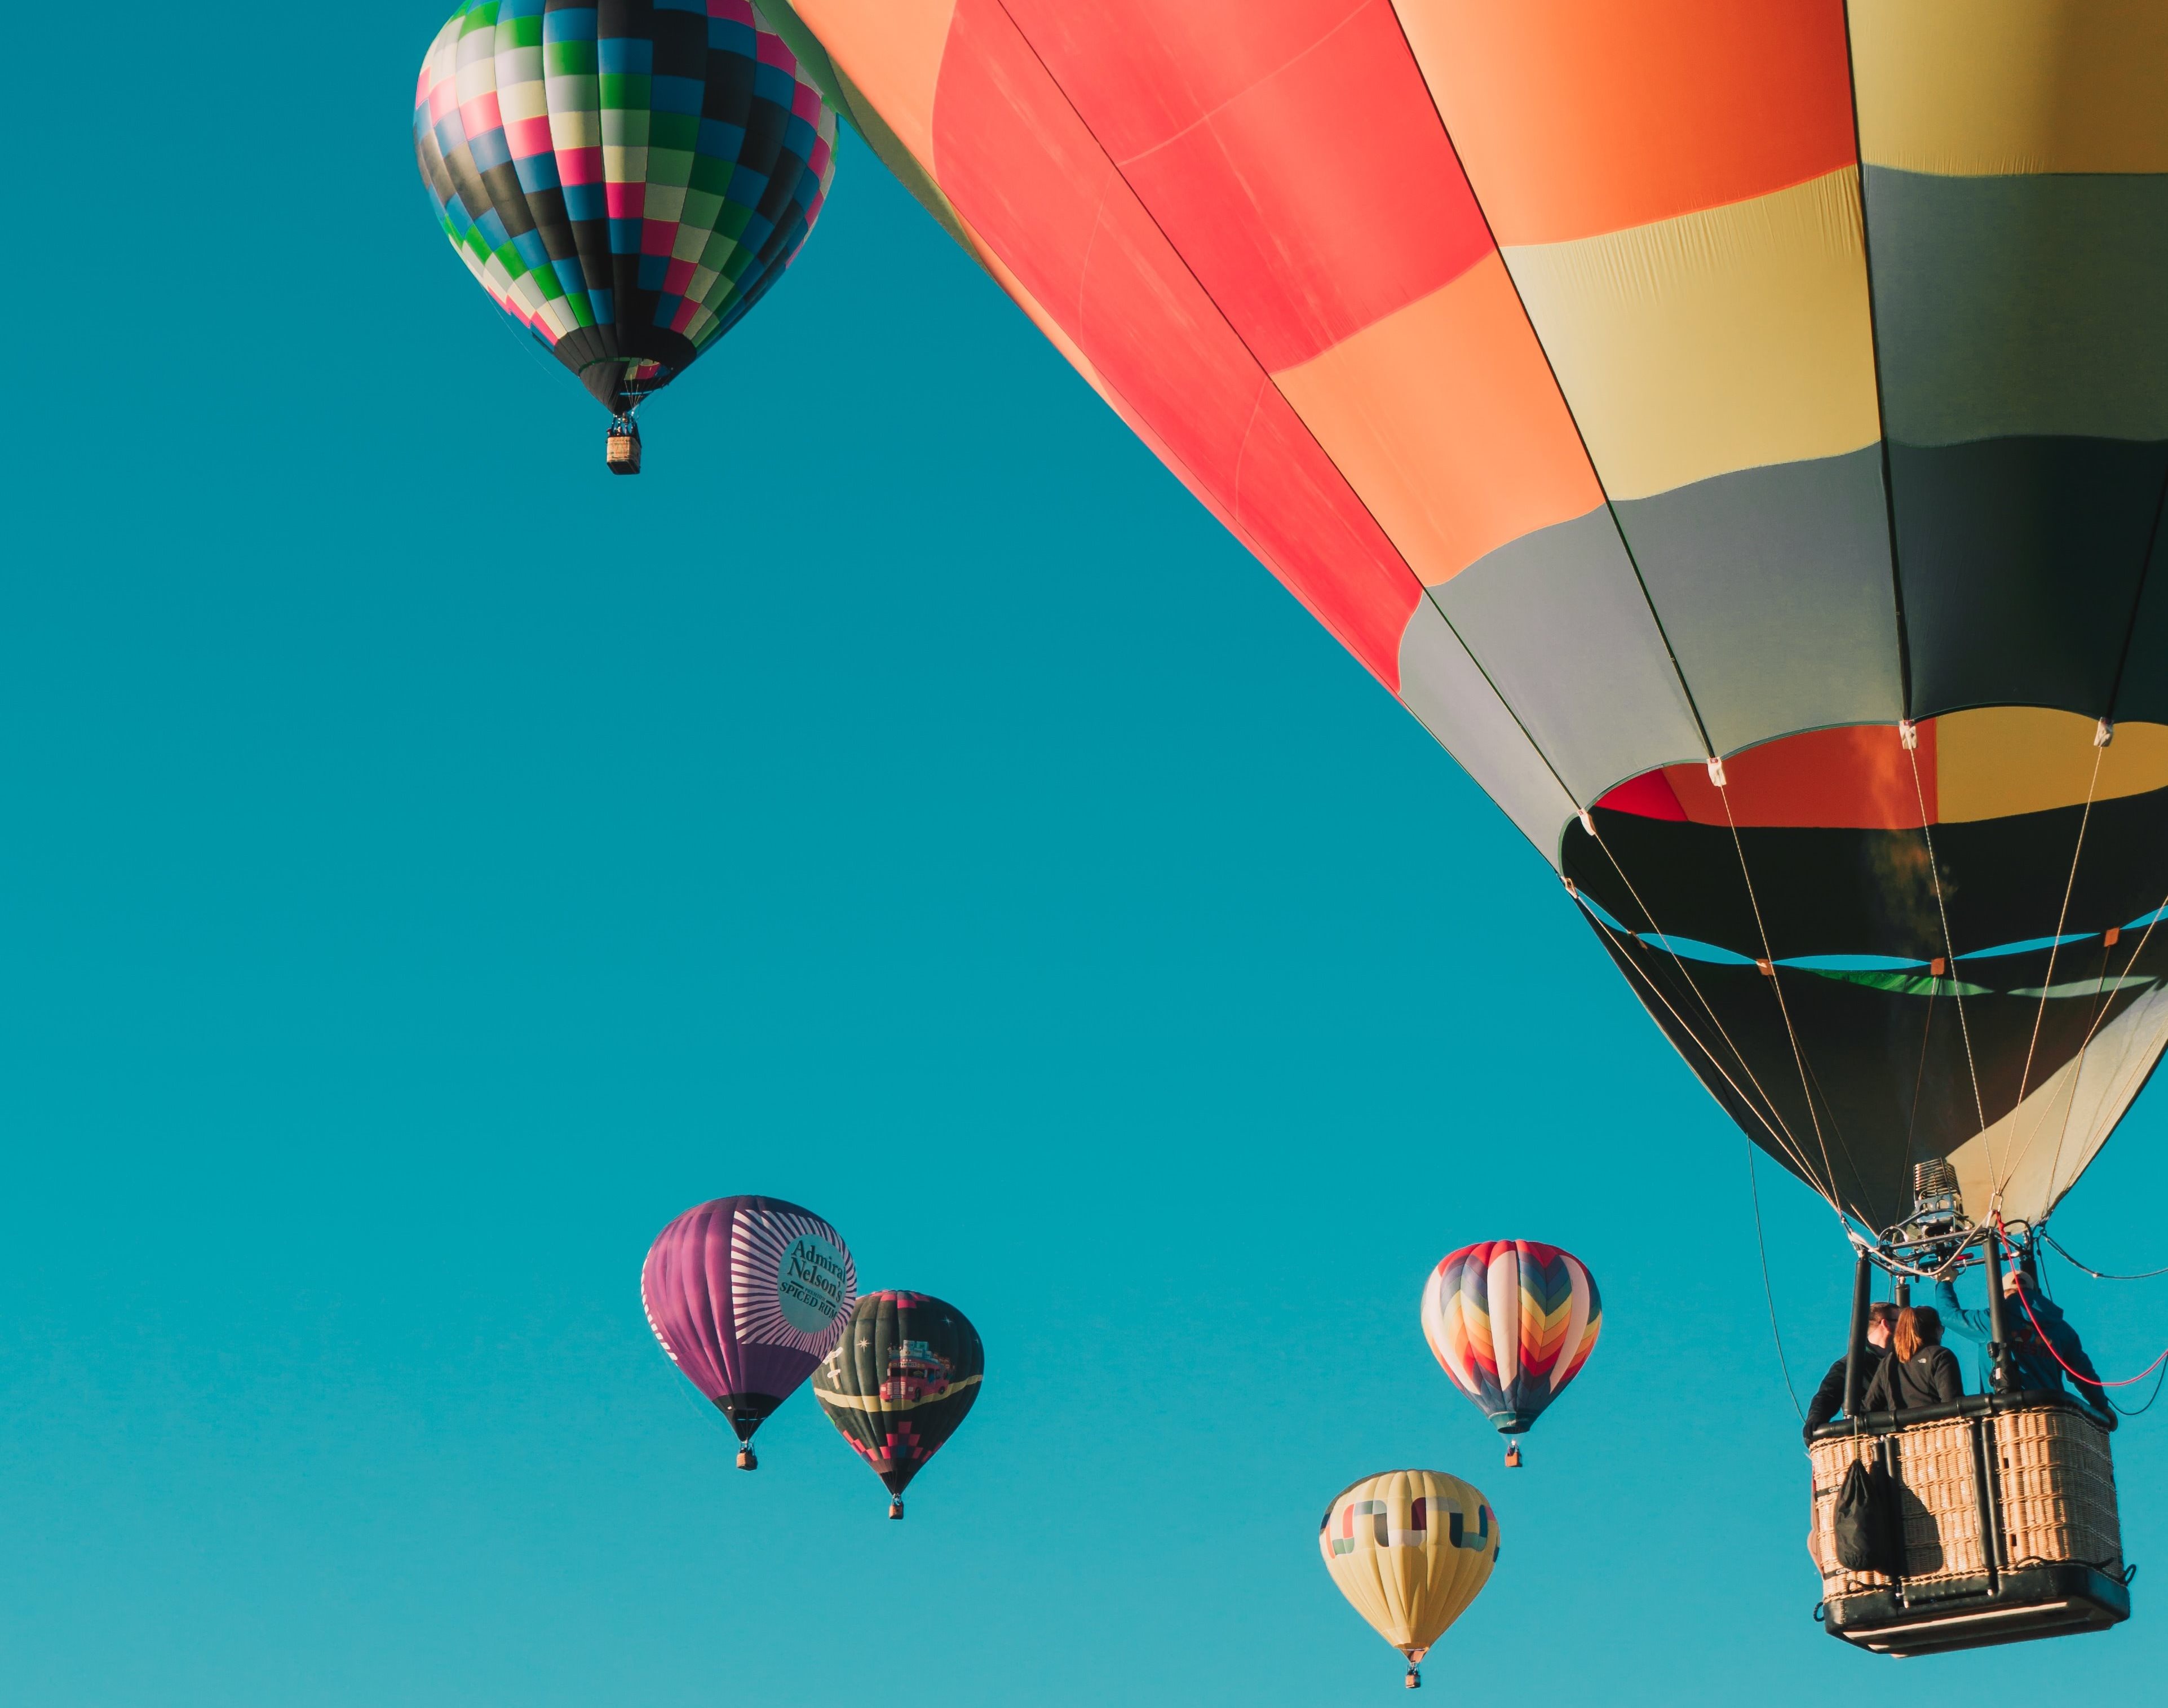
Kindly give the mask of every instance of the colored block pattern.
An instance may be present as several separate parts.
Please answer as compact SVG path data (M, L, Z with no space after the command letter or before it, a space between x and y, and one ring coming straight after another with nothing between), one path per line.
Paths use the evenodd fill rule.
M1170 468L1442 742L1561 872L1651 1014L1756 1142L1868 1221L1887 1223L1913 1161L1989 1147L2006 1215L2043 1211L2107 1132L2068 1130L2083 1107L2109 1125L2134 1091L2098 1082L2101 1052L2144 1071L2162 1052L2146 971L2103 962L2084 1005L2039 997L2072 982L2052 952L2004 976L1928 966L2058 934L2094 943L2168 901L2168 573L2156 575L2168 482L2168 10L2127 0L774 0L775 18L875 149ZM1800 969L1799 955L1873 964Z
M571 370L599 401L619 413L668 383L750 309L790 264L818 216L833 177L837 119L781 38L747 0L471 0L450 17L428 51L417 83L414 125L417 162L448 238L491 297Z
M1347 1599L1382 1637L1413 1663L1421 1659L1484 1588L1498 1558L1501 1541L1497 1518L1480 1490L1456 1477L1430 1471L1406 1469L1363 1478L1333 1498L1319 1524L1318 1542L1325 1567Z

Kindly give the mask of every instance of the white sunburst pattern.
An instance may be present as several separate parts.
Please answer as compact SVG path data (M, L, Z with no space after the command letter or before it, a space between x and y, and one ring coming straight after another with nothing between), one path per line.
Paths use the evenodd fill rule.
M736 1212L732 1247L733 1312L737 1336L741 1344L788 1347L821 1359L833 1348L850 1318L857 1298L855 1263L838 1232L823 1220L810 1215L741 1208ZM841 1301L826 1324L811 1333L797 1328L785 1317L779 1293L784 1259L799 1239L810 1235L827 1242L841 1256L844 1273Z

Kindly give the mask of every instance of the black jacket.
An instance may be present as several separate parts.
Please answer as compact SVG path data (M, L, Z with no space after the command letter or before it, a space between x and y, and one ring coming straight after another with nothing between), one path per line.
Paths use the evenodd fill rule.
M1942 1345L1922 1345L1910 1360L1900 1361L1893 1354L1884 1359L1868 1390L1864 1406L1868 1411L1900 1411L1927 1407L1963 1397L1962 1371L1954 1354Z
M1846 1359L1841 1356L1829 1369L1808 1407L1803 1432L1810 1441L1815 1431L1829 1423L1841 1412L1844 1397ZM1863 1347L1860 1371L1862 1400L1885 1357L1884 1349L1870 1344Z

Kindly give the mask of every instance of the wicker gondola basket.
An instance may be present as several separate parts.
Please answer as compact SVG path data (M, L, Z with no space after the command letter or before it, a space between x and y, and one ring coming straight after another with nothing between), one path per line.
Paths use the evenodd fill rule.
M1978 1577L1988 1569L1983 1540L1973 1420L1959 1418L1909 1427L1894 1437L1895 1468L1903 1519L1905 1545L1905 1580L1909 1586Z
M1834 1601L1891 1586L1895 1580L1880 1572L1849 1571L1838 1564L1834 1531L1836 1506L1847 1472L1855 1461L1873 1462L1884 1438L1862 1434L1815 1442L1809 1450L1813 1470L1811 1526L1809 1540L1809 1553L1822 1576L1825 1600Z
M2037 1562L2077 1562L2118 1575L2123 1571L2112 1464L2105 1429L2066 1409L2002 1413L1991 1419L1999 1479L2006 1562L2013 1567Z

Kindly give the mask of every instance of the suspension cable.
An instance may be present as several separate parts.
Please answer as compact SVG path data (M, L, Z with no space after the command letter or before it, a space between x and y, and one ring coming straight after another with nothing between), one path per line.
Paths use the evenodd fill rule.
M1838 1198L1836 1184L1802 1049L1782 990L1781 982L1746 861L1743 844L1730 806L1728 787L1719 782L1717 791L1722 800L1762 950L1762 966L1769 978L1784 1024L1829 1185L1829 1195L1833 1204Z
M1901 1192L1915 1138L1926 1070L1931 1054L1932 1018L1937 993L1932 976L1929 981L1928 999L1923 1023L1920 1057L1910 1105L1904 1157L1900 1159L1899 1188Z
M2053 983L2054 966L2065 924L2106 748L2096 740L2094 748L2095 761L2060 908L2042 984L2042 991L2015 1100L2011 1109L2011 1139L2016 1147L2017 1118L2023 1102ZM2006 1172L1995 1182L1995 1195L1997 1202L2028 1153L2047 1118L2044 1111L2032 1136L2016 1152ZM2070 1090L2074 1103L2077 1088L2075 1074ZM2090 1044L2090 1029L2086 1041Z
M2063 1102L2064 1111L2048 1177L2048 1202L2052 1207L2055 1183L2082 1082L2083 1072L2090 1046L2112 997L2107 981L2107 971L2112 948L2104 935L2091 1018L2072 1067L2069 1096ZM2043 980L2043 992L2049 982ZM2115 988L2123 988L2120 979Z
M2096 1279L2119 1282L2133 1282L2168 1275L2168 1267L2130 1275L2118 1274L2099 1271L2082 1264L2070 1254L2065 1248L2043 1228L2040 1232L2039 1237L2054 1249L2072 1267Z
M1777 1104L1760 1083L1749 1061L1729 1033L1708 998L1663 930L1607 840L1591 831L1591 834L1619 876L1649 926L1669 955L1680 976L1692 993L1768 1112L1765 1116L1760 1109L1754 1109L1757 1118L1776 1136L1776 1129L1782 1129L1781 1147L1797 1165L1800 1177L1809 1183L1841 1221L1844 1214L1835 1196L1815 1180L1813 1169L1784 1119ZM1716 1056L1659 991L1659 997L1696 1044L1749 1108L1755 1106L1745 1098ZM1643 973L1644 981L1654 990L1655 985Z
M1741 1103L1751 1112L1787 1154L1797 1158L1798 1153L1789 1141L1788 1131L1781 1132L1762 1108L1748 1099L1706 1042L1694 1031L1693 1027L1630 954L1621 949L1621 959L1671 1014L1687 1037L1710 1062ZM1615 940L1621 935L1591 911L1589 916L1607 937ZM1772 1104L1770 1113L1775 1113Z
M2115 987L2119 988L2133 972L2164 912L2168 912L2168 895L2164 895L2161 902L2152 913L2136 944L2133 948L2121 971L2115 976ZM2099 1004L2080 1049L2080 1063L2112 1003L2102 1003ZM2059 1171L2063 1140L2059 1138L2057 1153L2051 1168L2048 1201L2051 1206L2054 1200L2054 1188L2055 1173ZM2091 1137L2096 1121L2090 1117L2086 1125L2087 1137ZM2113 1108L2115 1100L2112 1096L2102 1104L2103 1109ZM2075 1104L2077 1087L2074 1082L2071 1102Z
M2026 1295L2027 1289L2021 1285L2014 1290L2038 1341L2064 1371L2084 1387L2104 1390L2134 1385L2168 1362L2168 1348L2165 1348L2159 1355L2133 1377L2112 1381L2083 1376L2065 1360L2042 1331Z
M1797 1413L1804 1424L1805 1414L1789 1372L1774 1303L1758 1197L1758 1183L1754 1154L1756 1148L1750 1136L1746 1138L1747 1165L1761 1269L1772 1333L1786 1389Z
M2112 1395L2103 1394L2104 1400L2119 1414L2127 1417L2140 1416L2149 1411L2160 1397L2164 1381L2168 1381L2168 1365L2165 1365L2156 1375L2154 1391L2144 1404L2133 1407L2126 1407L2119 1404Z
M1963 1008L1962 982L1957 973L1958 961L1951 936L1939 871L1918 764L1916 729L1908 721L1900 726L1900 739L1910 760L1930 867L1930 875L1945 944L1945 954L1981 1131L1987 1129L1978 1072Z

